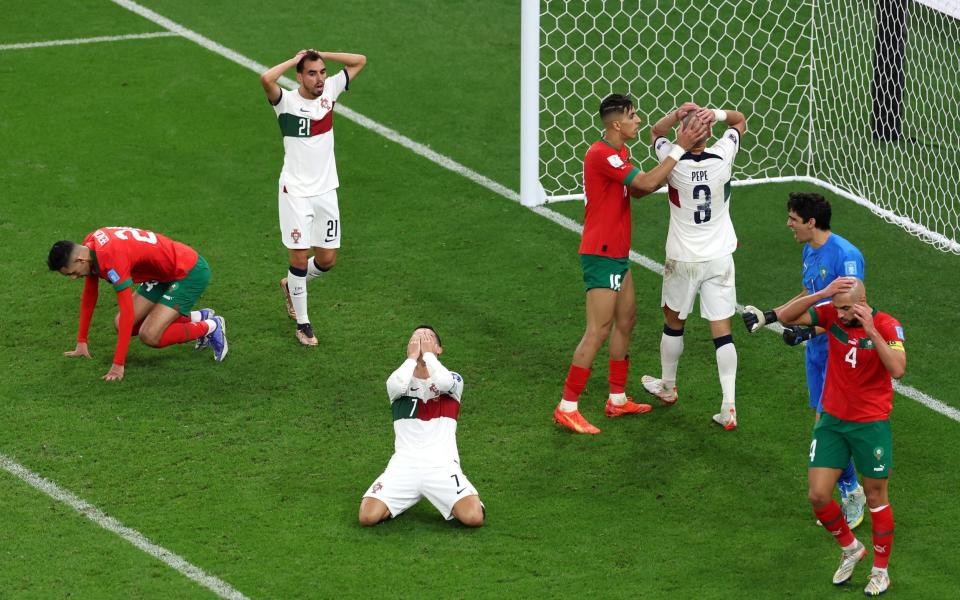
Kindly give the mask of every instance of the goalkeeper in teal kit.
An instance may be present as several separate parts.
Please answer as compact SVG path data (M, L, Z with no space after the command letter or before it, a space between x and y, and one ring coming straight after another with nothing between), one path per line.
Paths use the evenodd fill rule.
M793 231L796 241L804 243L803 253L802 282L804 289L797 297L812 295L823 290L836 278L846 276L864 279L864 260L860 251L848 241L830 230L831 206L821 194L793 192L789 196L787 226ZM812 327L787 326L784 331L784 341L791 346L806 342L805 362L810 406L816 410L818 420L822 409L822 396L827 366L827 337ZM863 521L865 499L863 489L858 482L852 459L843 472L837 484L841 494L844 516L851 530ZM777 320L776 313L790 302L778 308L764 312L750 305L745 308L743 316L747 328L751 333Z

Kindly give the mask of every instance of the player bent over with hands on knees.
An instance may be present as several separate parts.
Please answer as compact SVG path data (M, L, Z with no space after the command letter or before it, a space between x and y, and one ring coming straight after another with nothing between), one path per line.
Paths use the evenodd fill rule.
M334 109L340 94L347 90L366 64L366 57L359 54L307 50L301 50L292 58L269 69L261 75L261 85L276 114L284 145L284 161L278 184L278 208L282 241L288 250L289 266L288 273L279 283L285 297L287 315L297 323L296 337L302 345L317 346L318 342L309 319L307 305L307 284L333 268L341 241L340 214L337 193L339 182L334 154ZM287 69L296 67L298 88L292 92L281 88L277 82ZM331 61L343 63L343 70L328 78L326 63Z
M587 421L578 410L578 400L586 385L597 353L609 336L609 394L604 413L609 417L648 412L651 405L635 403L625 393L629 364L628 349L636 318L636 297L628 259L631 239L630 199L646 196L661 187L681 155L707 132L707 126L699 121L681 128L677 135L676 150L661 158L660 165L645 173L631 163L626 142L637 138L640 122L631 100L625 96L613 93L601 102L599 112L604 128L603 136L588 149L584 162L585 218L579 251L586 290L586 330L576 349L564 385L562 397L554 412L555 422L577 433L598 434L600 430Z
M228 351L224 318L208 308L195 311L191 309L207 286L211 276L207 262L193 248L151 231L129 227L103 227L87 235L81 244L63 240L55 243L48 254L48 268L73 279L85 278L76 348L63 354L72 357L91 357L87 345L89 328L98 298L99 279L107 280L115 290L120 311L114 321L117 332L117 341L112 366L103 379L108 381L121 380L124 375L125 360L131 336L136 334L144 344L158 348L196 340L196 348L212 347L217 363L224 359ZM133 293L133 284L140 284Z
M413 333L407 345L407 359L391 374L386 383L388 396L390 400L395 434L395 451L385 471L377 478L364 495L359 509L359 523L364 526L371 526L390 518L395 518L425 497L439 510L446 520L456 519L470 527L481 527L485 520L485 510L476 490L461 470L456 440L456 433L464 382L459 374L450 371L437 359L443 350L439 336L430 325L421 325Z
M668 179L668 196L670 215L661 297L664 325L660 343L661 377L643 376L642 383L646 391L668 406L677 401L677 369L683 350L684 324L699 294L701 317L708 320L714 345L722 398L720 411L712 420L729 431L737 427L735 396L737 356L729 320L736 312L735 268L733 254L737 247L737 239L729 213L731 171L745 128L745 116L737 111L702 108L691 102L684 104L655 123L650 133L655 154L661 159L678 149L665 137L678 122L687 127L696 122L704 122L709 128L689 152L683 153ZM708 147L710 128L715 122L726 122L726 128L720 139Z
M864 593L873 596L883 594L891 584L887 569L893 540L894 522L888 495L888 478L893 466L892 439L889 416L892 409L893 391L891 377L898 379L904 375L906 363L903 328L895 318L869 307L864 283L857 278L844 277L836 279L821 291L798 298L776 312L776 317L786 324L823 327L828 335L828 365L822 397L822 413L814 428L808 463L808 495L817 518L842 547L841 561L832 581L838 585L850 581L855 565L867 555L867 548L854 537L839 506L832 496L832 491L851 456L860 471L871 519L874 565ZM831 297L833 303L815 304Z
M764 311L748 305L744 308L743 319L749 333L754 333L764 326L777 321L776 312L797 298L822 290L838 277L851 276L864 280L865 263L862 253L851 243L831 230L832 205L819 193L791 192L787 204L787 225L797 242L804 244L802 254L802 292L776 309ZM794 346L806 341L804 354L809 404L815 411L815 420L819 420L822 409L821 401L827 366L828 337L820 327L803 327L794 325L784 328L783 339L787 345ZM858 483L855 468L851 459L838 481L842 508L849 527L854 530L863 520L866 501L863 489Z

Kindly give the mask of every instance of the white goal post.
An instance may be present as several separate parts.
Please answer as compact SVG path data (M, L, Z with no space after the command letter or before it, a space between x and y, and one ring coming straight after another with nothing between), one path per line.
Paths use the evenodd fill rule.
M748 132L736 167L734 185L797 181L816 184L860 204L940 250L960 254L960 37L960 0L670 0L521 0L521 200L527 207L560 200L582 199L582 160L588 146L600 136L597 108L601 99L612 92L629 94L645 124L631 149L637 163L653 163L645 130L658 118L688 99L717 108L739 109L748 116Z

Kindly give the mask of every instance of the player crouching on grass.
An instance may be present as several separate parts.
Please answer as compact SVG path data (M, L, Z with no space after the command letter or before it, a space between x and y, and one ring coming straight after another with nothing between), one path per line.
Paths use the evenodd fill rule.
M832 491L851 455L860 473L872 524L874 566L864 592L868 597L883 594L891 584L887 569L893 540L894 524L888 493L888 478L893 466L892 439L889 417L892 407L893 391L891 377L898 379L904 375L906 363L903 328L894 317L871 308L867 303L865 286L860 279L844 277L835 279L827 288L813 294L802 296L776 312L777 319L786 324L821 327L828 332L828 364L822 396L822 413L814 428L808 463L808 495L816 516L842 547L841 563L833 577L833 584L840 585L850 580L855 566L867 553L866 547L854 537L839 506L832 496ZM815 304L831 297L833 303Z
M379 476L363 496L359 511L359 523L364 526L372 526L392 517L396 517L414 505L424 496L439 510L446 520L456 519L470 527L481 527L485 520L485 510L476 490L461 470L456 438L463 383L459 374L450 371L437 360L443 350L439 336L430 325L421 325L413 333L407 344L407 359L391 374L386 383L390 401L395 434L395 451L384 473Z
M67 240L55 242L48 255L48 268L73 279L84 278L85 284L81 302L80 319L76 348L63 354L67 356L91 358L87 345L89 328L96 305L100 278L107 280L116 290L119 312L114 321L118 336L112 366L103 379L108 381L121 380L124 375L125 360L131 336L136 334L145 345L159 348L195 340L197 350L210 345L217 363L224 359L228 351L224 318L208 308L192 311L193 306L207 286L211 275L206 261L193 248L148 230L126 227L105 227L96 230L85 237L81 245ZM134 295L132 286L136 283L140 284Z

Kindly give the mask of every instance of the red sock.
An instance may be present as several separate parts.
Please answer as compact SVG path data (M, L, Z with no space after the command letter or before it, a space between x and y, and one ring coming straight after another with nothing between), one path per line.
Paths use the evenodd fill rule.
M615 360L611 359L609 362L609 388L610 394L617 394L624 393L628 375L629 363L629 358L626 357L622 360Z
M831 500L830 504L819 510L814 510L816 516L821 522L824 528L831 533L842 547L846 547L855 541L855 539L847 524L840 507L835 500Z
M174 344L183 343L189 341L194 340L207 334L208 328L206 322L202 321L195 323L182 323L176 322L170 325L162 334L158 347L165 347Z
M563 400L573 402L577 402L587 383L591 370L571 365L564 385Z
M887 505L878 510L871 509L872 536L874 547L874 566L880 568L887 568L893 540L894 528L894 522L891 507Z

